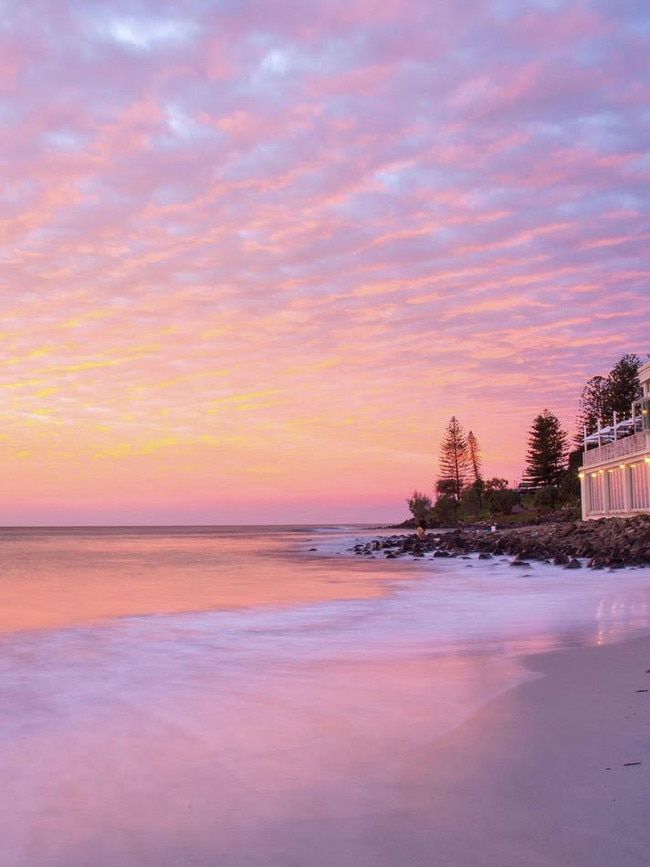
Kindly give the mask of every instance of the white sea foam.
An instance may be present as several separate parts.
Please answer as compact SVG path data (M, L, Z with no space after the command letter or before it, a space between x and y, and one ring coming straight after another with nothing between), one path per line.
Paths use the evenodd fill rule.
M265 570L263 578L297 569L302 579L377 582L386 590L379 597L238 610L139 616L63 629L5 635L0 643L0 774L3 780L0 815L4 867L95 867L285 865L288 855L267 845L277 827L313 828L313 851L318 852L318 834L343 821L354 828L357 863L373 863L362 830L372 817L398 808L405 767L430 742L461 722L484 702L532 675L514 656L578 642L599 643L627 637L650 627L650 569L608 572L571 571L540 564L513 570L506 559L486 563L477 559L371 561L345 553L362 534L357 529L327 533L242 535L246 544L197 535L143 541L136 533L109 544L103 539L39 541L36 547L76 564L73 581L82 581L84 557L107 556L103 579L128 564L136 581L144 568L173 557L184 581L219 562L219 580L257 580L252 570L269 555L275 573ZM30 541L22 539L22 561L29 562Z

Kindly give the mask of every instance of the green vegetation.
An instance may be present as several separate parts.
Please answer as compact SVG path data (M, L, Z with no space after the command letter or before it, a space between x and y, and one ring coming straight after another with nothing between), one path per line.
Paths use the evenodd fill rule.
M567 433L562 430L558 418L546 408L542 413L535 418L530 432L529 443L524 481L533 488L558 487L561 483L568 464Z
M636 354L626 354L621 357L606 376L593 376L585 385L580 395L574 450L570 452L568 433L563 430L557 417L547 408L534 418L530 430L522 483L516 488L509 487L508 480L499 478L483 479L479 442L471 430L467 435L455 414L450 419L440 442L439 476L434 486L435 502L428 494L417 491L406 502L415 522L436 525L498 521L509 524L523 523L562 510L568 517L577 518L580 513L580 487L577 470L582 461L582 446L584 431L591 434L600 425L612 424L615 416L620 419L629 417L631 405L641 395L638 372L642 362Z
M579 408L576 424L575 445L581 447L585 430L587 435L597 431L599 421L601 426L613 425L615 413L619 420L628 417L632 403L641 396L641 391L638 373L642 360L636 354L626 354L619 359L607 376L597 375L588 380L582 391L579 402Z
M416 490L407 502L410 511L416 523L420 523L424 521L429 522L432 518L433 503L430 497Z
M507 479L495 478L488 480L485 484L485 501L489 514L493 516L501 515L506 516L511 515L517 506L521 505L521 496L518 491L509 488Z

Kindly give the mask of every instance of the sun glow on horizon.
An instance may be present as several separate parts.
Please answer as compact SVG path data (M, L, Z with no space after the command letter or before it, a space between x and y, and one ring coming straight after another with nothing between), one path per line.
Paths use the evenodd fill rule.
M590 0L509 6L490 0L388 3L257 3L255 17L241 4L222 9L190 0L179 10L163 10L154 1L37 4L7 3L0 43L5 184L0 197L1 266L0 451L0 524L96 520L217 522L323 520L402 520L412 490L433 490L441 436L452 413L478 437L486 475L518 480L524 465L528 430L535 415L548 406L572 432L581 386L626 352L644 353L649 259L643 84L649 77L650 11Z

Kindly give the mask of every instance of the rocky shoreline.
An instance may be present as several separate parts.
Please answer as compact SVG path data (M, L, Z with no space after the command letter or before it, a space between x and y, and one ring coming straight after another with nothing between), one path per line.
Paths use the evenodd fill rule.
M611 518L589 521L552 522L491 531L484 528L465 527L427 533L421 539L415 534L386 537L355 545L351 550L359 556L375 556L379 553L390 559L405 556L420 558L430 555L434 557L451 557L478 553L484 559L505 555L514 557L512 565L524 565L529 561L549 562L569 568L619 568L650 565L650 514L625 518Z

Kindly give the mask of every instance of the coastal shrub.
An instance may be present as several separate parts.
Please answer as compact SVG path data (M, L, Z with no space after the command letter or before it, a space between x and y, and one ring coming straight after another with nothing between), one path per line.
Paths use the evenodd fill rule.
M456 523L460 509L460 504L454 496L446 495L440 495L436 501L433 512L436 520L441 524L446 525Z
M582 449L578 449L571 452L569 456L567 469L562 478L559 489L560 498L560 502L564 504L580 504L580 490L579 469L582 462L583 453Z
M491 514L510 515L519 504L520 500L519 494L515 490L507 488L492 488L485 491L484 501Z
M485 492L497 490L504 490L508 488L508 480L503 478L495 477L487 480L483 483L483 489Z
M558 506L560 502L560 493L557 487L549 485L542 488L536 492L533 502L534 507L542 511L554 511Z
M461 505L464 515L468 517L475 517L479 514L481 506L481 496L474 483L472 485L465 487L461 493Z
M407 501L408 508L416 522L427 521L431 519L433 507L433 503L430 497L425 494L415 490L412 495Z

